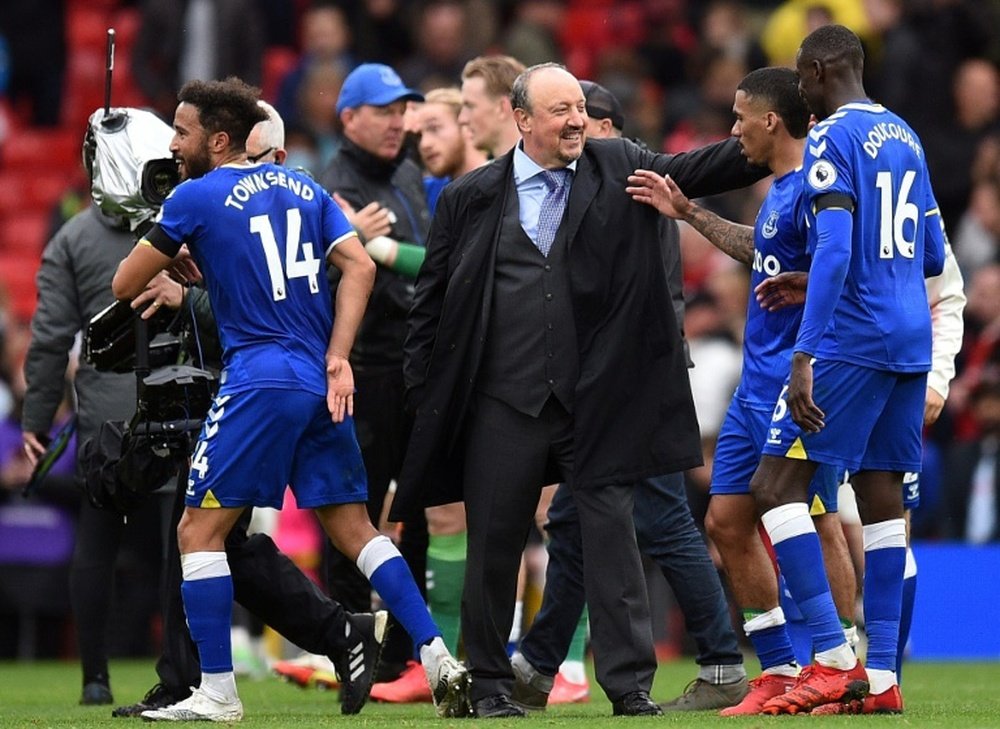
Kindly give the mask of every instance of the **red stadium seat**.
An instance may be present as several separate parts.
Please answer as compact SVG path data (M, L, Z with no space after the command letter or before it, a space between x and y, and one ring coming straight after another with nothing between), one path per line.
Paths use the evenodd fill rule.
M29 322L36 307L37 293L35 277L40 264L40 256L35 255L17 254L0 252L0 284L5 290L9 298L11 313L18 321Z
M62 169L40 168L0 171L0 215L29 212L48 213L59 198L74 182L76 175L76 170L82 165L77 165L72 170Z
M83 134L70 129L55 129L28 128L11 132L0 150L0 168L7 170L30 168L45 168L59 169L79 163Z
M0 251L11 252L22 252L28 256L40 257L42 251L47 241L50 225L50 215L45 212L27 212L14 214L0 219Z
M282 80L295 65L300 57L299 53L290 47L274 46L266 50L262 62L262 99L275 101Z

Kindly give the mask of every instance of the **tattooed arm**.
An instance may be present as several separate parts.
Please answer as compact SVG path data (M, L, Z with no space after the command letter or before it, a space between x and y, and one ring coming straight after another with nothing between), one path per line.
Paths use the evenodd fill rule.
M665 216L686 221L720 250L734 259L748 265L752 265L754 253L754 227L732 223L699 206L685 196L675 182L669 177L664 177L650 170L637 170L628 179L626 191L634 200L654 207Z

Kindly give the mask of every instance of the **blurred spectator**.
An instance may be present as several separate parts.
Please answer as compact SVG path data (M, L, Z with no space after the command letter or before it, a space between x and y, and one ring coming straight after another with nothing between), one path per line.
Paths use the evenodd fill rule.
M1000 77L994 64L984 59L975 58L964 61L957 68L951 85L954 114L936 114L932 129L921 135L925 145L928 167L934 182L934 190L947 230L955 230L959 220L969 203L973 183L972 172L983 141L990 134L996 132L1000 103Z
M311 70L317 67L334 67L338 69L342 80L356 64L351 48L352 37L345 11L337 4L328 0L319 0L309 6L303 14L300 22L301 58L281 81L275 106L288 127L303 125L301 102L307 78ZM333 110L339 91L339 83L336 91L326 104L330 117L335 116Z
M265 49L265 33L260 10L255 0L141 0L142 21L133 53L133 73L140 88L163 119L172 119L177 102L177 91L187 81L193 79L221 79L234 75L257 87L262 81L262 59Z
M741 59L716 51L706 61L704 69L699 74L697 87L688 87L668 96L667 125L672 129L662 145L664 151L672 153L682 152L728 138L732 124L732 101L733 91L749 70Z
M351 15L351 26L354 32L354 47L358 60L362 62L380 62L396 67L413 52L414 44L411 37L405 3L400 0L361 0L356 3Z
M967 208L954 229L954 251L965 279L970 280L974 272L986 264L997 261L1000 248L1000 184L995 176L989 176L979 181L973 186Z
M976 423L980 436L973 440L956 442L949 449L945 474L945 496L947 504L947 537L978 544L1000 540L1000 460L998 456L1000 441L1000 380L996 379L998 372L993 372L991 377L980 382L971 393L970 402L971 414Z
M644 63L647 75L669 94L671 90L687 82L686 66L688 57L697 49L697 36L686 15L686 3L682 0L652 0L644 4L645 14L644 21L646 33L645 40L637 47L637 53Z
M24 111L19 115L34 125L43 126L59 125L66 63L66 45L64 37L65 15L65 0L6 0L0 13L0 34L7 40L10 69L9 84L7 94L17 111Z
M399 73L407 85L427 89L450 85L458 79L466 62L474 55L468 46L467 31L469 20L466 5L458 0L432 0L422 8L417 21L415 38L417 46L416 52L399 65Z
M505 53L519 59L528 66L551 61L562 62L562 52L559 42L559 34L563 26L567 4L565 0L517 0L513 5L513 18L503 34L500 44Z
M971 409L972 394L981 382L1000 370L1000 263L991 263L975 271L967 281L967 302L964 312L964 340L957 362L959 374L951 386L947 407L956 417L956 438L963 440L975 439L978 433L978 425Z
M299 88L297 103L298 122L290 128L301 130L311 137L315 157L313 166L306 168L317 174L325 168L337 153L342 140L340 122L337 115L335 106L347 73L346 67L337 62L328 62L310 65ZM293 133L290 138L294 149L295 137Z
M785 0L769 17L761 34L761 42L770 64L794 67L796 53L802 40L816 28L833 23L845 25L866 41L870 36L870 27L865 11L863 0Z
M867 74L874 82L868 89L874 98L907 119L931 151L937 143L933 131L942 119L952 119L954 111L953 80L956 70L964 59L989 56L996 32L996 19L990 3L958 0L869 0L874 10L872 17L880 36L881 48L872 55ZM932 166L931 173L937 190L939 178Z
M751 26L743 3L736 0L713 0L704 12L699 23L701 45L705 48L741 62L749 71L767 65L767 60Z

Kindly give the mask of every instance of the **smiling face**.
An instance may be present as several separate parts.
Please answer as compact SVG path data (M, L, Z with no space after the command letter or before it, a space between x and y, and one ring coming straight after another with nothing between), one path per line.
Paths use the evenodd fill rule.
M530 109L516 109L515 114L524 144L524 150L536 163L547 169L562 168L581 156L586 138L587 116L583 92L577 79L565 70L555 67L539 69L528 80L527 91Z
M422 161L431 175L438 177L456 177L464 164L465 140L462 129L451 106L447 104L427 102L416 113L416 122L420 136L419 151Z
M406 111L406 101L400 100L384 106L362 105L353 109L345 109L341 116L344 126L345 136L364 150L382 159L389 161L393 160L399 155L404 139L404 115Z
M209 152L209 134L201 124L199 110L193 105L182 102L176 108L174 120L174 134L169 149L178 165L181 180L201 177L213 168Z

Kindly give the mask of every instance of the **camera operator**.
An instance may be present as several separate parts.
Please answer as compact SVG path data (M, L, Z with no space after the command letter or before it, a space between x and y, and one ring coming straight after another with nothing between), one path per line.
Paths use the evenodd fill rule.
M37 277L38 302L31 326L31 339L24 368L27 387L24 398L22 425L25 452L33 466L44 453L53 419L63 396L67 366L77 337L91 318L114 301L108 285L120 261L129 253L135 241L125 217L108 217L93 203L62 226L46 247ZM70 569L70 597L83 675L82 704L112 704L108 665L108 633L116 557L126 533L145 539L162 531L155 521L161 511L164 522L169 511L169 495L150 499L125 523L120 515L93 507L86 498L81 499L76 539ZM75 377L79 445L96 435L103 421L130 419L136 408L136 381L134 375L98 372L93 366L81 361ZM78 460L77 477L82 476Z

